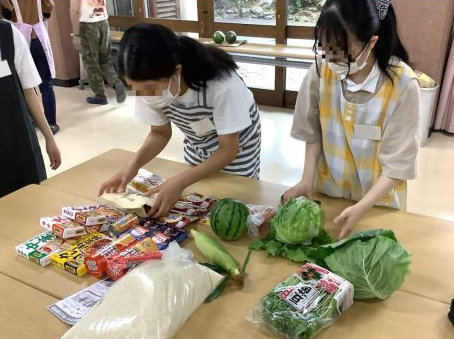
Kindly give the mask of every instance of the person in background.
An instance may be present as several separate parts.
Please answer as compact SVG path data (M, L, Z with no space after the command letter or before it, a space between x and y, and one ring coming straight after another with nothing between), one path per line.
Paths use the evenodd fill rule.
M154 24L139 24L128 29L121 40L119 56L119 71L138 94L136 98L135 117L137 121L150 126L150 131L143 144L129 163L115 175L103 183L99 191L100 196L103 192L124 192L126 186L137 173L139 169L158 155L166 146L172 135L171 122L183 132L185 137L183 146L185 162L194 166L169 179L149 193L157 193L156 201L149 213L155 216L165 216L175 204L185 188L221 170L226 172L259 180L260 169L261 127L259 111L252 93L236 72L238 67L230 55L217 47L205 45L189 37L179 36L166 27Z
M395 12L389 0L326 0L315 28L315 39L314 50L319 57L305 77L298 95L291 135L306 142L305 164L301 181L283 195L283 200L304 195L312 199L314 189L326 195L354 200L355 204L345 209L333 222L341 227L340 238L346 237L364 213L375 204L400 209L405 209L406 193L406 181L416 177L416 161L418 150L419 86L414 73L408 65L409 57L399 37Z
M95 94L93 97L87 97L86 101L90 104L106 105L108 103L104 83L104 78L115 90L118 104L124 102L126 98L126 91L123 83L119 78L113 66L111 59L110 26L109 26L105 0L71 0L71 19L73 31L73 44L75 48L81 52L84 65L86 69L88 82L90 87Z
M42 82L39 86L42 97L45 115L54 135L61 129L57 123L56 114L56 99L51 79L55 77L55 72L54 61L49 37L45 21L45 19L49 19L54 5L53 0L32 0L0 0L2 6L6 15L22 33L30 46L31 53Z
M0 137L0 162L2 166L2 171L0 177L0 197L30 184L37 184L46 179L46 172L36 132L30 119L31 115L44 136L46 143L46 150L50 160L50 165L53 170L57 169L61 163L61 156L52 132L47 122L40 102L34 88L40 84L41 80L31 55L29 47L24 37L19 30L6 21L0 19Z

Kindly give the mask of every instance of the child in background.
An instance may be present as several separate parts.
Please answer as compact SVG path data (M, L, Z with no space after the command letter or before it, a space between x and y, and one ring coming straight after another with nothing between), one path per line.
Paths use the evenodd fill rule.
M4 196L29 184L37 184L46 179L46 172L36 133L30 118L30 114L43 134L46 141L46 148L50 161L51 168L55 170L61 165L61 156L52 132L47 122L40 102L34 88L40 84L41 80L32 58L29 47L23 35L8 22L0 19L0 151L0 159L2 166L2 172L0 176L0 197Z
M56 98L51 80L55 77L55 69L52 50L48 33L46 20L49 19L54 6L53 0L42 0L38 1L20 0L0 0L2 8L12 22L22 33L29 44L31 53L42 82L39 86L42 97L45 115L53 133L56 134L60 128L57 123L56 114Z

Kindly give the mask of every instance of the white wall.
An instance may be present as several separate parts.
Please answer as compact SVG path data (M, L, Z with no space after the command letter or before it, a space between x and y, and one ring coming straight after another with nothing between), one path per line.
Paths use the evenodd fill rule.
M198 17L197 8L197 0L180 0L180 5L181 19L184 20L193 20L197 21Z

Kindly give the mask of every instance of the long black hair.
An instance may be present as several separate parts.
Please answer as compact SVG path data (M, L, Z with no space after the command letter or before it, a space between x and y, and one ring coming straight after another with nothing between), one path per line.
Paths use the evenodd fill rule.
M171 77L179 63L182 67L182 75L188 87L198 91L200 87L205 87L207 81L220 78L239 68L230 55L224 51L216 47L202 44L192 38L184 36L178 36L168 28L157 24L139 24L127 29L120 43L118 63L120 75L137 81L146 80L154 80Z
M408 53L402 43L398 34L397 23L397 19L392 5L389 5L387 14L383 20L380 19L374 0L327 0L323 7L315 28L314 36L315 40L314 47L320 46L320 42L327 38L331 41L334 41L336 46L341 49L348 57L348 63L352 62L354 57L349 51L349 44L347 32L353 34L357 39L365 44L369 41L372 36L378 36L378 40L373 50L376 61L381 71L391 79L392 66L389 60L394 56L409 64L409 58Z

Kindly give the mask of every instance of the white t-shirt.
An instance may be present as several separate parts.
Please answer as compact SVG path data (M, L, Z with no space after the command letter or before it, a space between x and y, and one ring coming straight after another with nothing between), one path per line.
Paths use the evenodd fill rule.
M218 135L225 135L240 132L252 124L249 110L255 101L252 93L246 86L241 78L234 73L231 75L207 82L206 95L207 105L213 107L213 118L216 131ZM136 121L145 124L155 126L163 126L169 122L168 117L160 110L136 110L135 115ZM175 99L173 103L175 106L190 107L198 106L199 92L189 88L182 96Z
M90 23L103 21L108 19L108 16L106 6L106 0L82 0L81 3L80 18L79 22L85 22Z
M15 56L14 61L17 72L22 85L22 89L28 89L36 87L42 82L32 57L29 46L26 41L24 36L17 28L12 25L13 38L15 50ZM1 56L1 49L0 54Z

